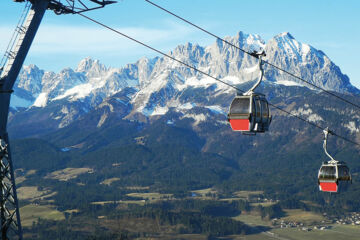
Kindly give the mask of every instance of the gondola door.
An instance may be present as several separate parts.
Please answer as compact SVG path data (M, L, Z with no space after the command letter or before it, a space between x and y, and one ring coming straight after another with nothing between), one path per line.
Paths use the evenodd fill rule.
M320 169L318 174L319 188L320 191L329 192L338 192L338 180L337 182L338 176L338 171L336 165L327 164L323 164Z
M236 131L247 132L251 131L251 108L252 100L250 96L236 96L231 104L230 109L228 116L229 121L233 131Z

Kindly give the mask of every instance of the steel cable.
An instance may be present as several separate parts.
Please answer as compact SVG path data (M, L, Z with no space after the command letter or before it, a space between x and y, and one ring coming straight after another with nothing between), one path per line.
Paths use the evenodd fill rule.
M177 62L198 72L213 79L226 85L237 90L238 91L243 93L246 92L233 85L219 79L205 72L200 70L195 67L190 65L163 52L159 50L129 36L115 29L100 22L81 13L76 13L79 15L105 28L116 33L137 43L158 53ZM274 108L287 114L305 122L319 129L323 130L327 129L325 128L320 126L306 119L292 113L273 104L269 102L268 104ZM333 131L331 131L333 135L338 137L350 143L360 146L360 144L356 142L346 138L338 134Z
M162 10L179 19L212 36L235 48L251 56L256 58L252 53L245 50L220 37L199 26L195 24L164 8L148 0L144 0L154 6ZM298 76L271 63L265 60L263 62L277 69L278 70L290 75L291 76L314 87L336 98L353 106L359 109L360 109L360 105L359 105L348 100L342 97L337 95L330 91L316 85Z

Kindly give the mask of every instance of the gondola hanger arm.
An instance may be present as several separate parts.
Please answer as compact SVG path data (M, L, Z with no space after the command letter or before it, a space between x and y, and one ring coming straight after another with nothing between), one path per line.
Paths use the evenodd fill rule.
M324 136L324 140L323 147L326 155L331 159L330 162L331 163L336 163L339 161L337 161L328 153L327 148L327 139L329 134L333 134L332 131L330 131L328 127L323 130Z
M264 72L263 68L263 64L262 57L266 56L265 51L263 50L259 53L256 51L252 52L251 55L252 56L256 57L259 61L258 63L260 71L260 75L258 80L254 85L253 87L243 94L243 95L247 95L247 96L251 95L261 82L263 78Z

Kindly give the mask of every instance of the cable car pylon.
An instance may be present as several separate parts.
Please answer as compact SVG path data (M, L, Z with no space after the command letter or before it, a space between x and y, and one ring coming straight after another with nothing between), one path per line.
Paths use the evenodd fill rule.
M10 105L10 100L13 87L26 57L45 13L47 9L53 10L57 14L74 14L101 8L109 4L115 3L115 1L95 0L88 0L89 4L85 6L85 0L68 0L63 2L60 0L14 0L14 2L26 2L24 14L20 20L6 51L3 59L0 63L0 208L1 240L8 240L12 236L16 236L12 239L23 239L19 207L16 189L13 163L11 154L7 129L7 124Z

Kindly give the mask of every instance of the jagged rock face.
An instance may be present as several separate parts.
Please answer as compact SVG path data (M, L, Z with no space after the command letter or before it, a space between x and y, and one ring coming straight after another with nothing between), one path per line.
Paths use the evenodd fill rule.
M12 100L11 106L13 109L22 108L28 108L35 100L41 91L42 86L41 82L45 71L39 69L36 65L30 65L28 66L24 66L18 77L18 79L14 87L15 94L13 95Z
M77 86L82 84L86 82L84 76L76 72L69 68L63 70L58 74L51 73L47 74L45 78L44 77L42 81L43 85L42 90L43 93L47 93L49 98L52 99L60 96L66 92L69 89L74 86Z
M58 73L42 71L33 65L24 67L20 74L12 100L12 106L15 110L20 107L33 109L37 108L41 109L59 104L52 115L53 121L58 121L58 128L66 126L98 106L107 98L130 86L135 91L129 100L131 112L125 118L139 118L139 114L148 117L165 114L169 109L187 106L212 107L226 113L231 97L235 94L235 90L171 59L164 57L157 57L152 59L142 58L135 63L126 65L122 68L108 68L96 60L87 57L81 61L75 70L67 68ZM249 51L265 49L267 55L266 60L316 85L332 91L357 93L360 91L351 85L347 76L341 73L340 69L321 51L297 41L288 33L279 34L266 43L260 36L239 32L235 37L225 37L225 40L242 49ZM234 85L249 83L241 86L245 91L257 77L259 72L256 59L217 39L214 44L207 47L202 47L196 44L186 43L175 48L169 55L212 76ZM266 65L265 70L265 79L277 85L305 85L294 78ZM189 95L196 93L195 102L189 102Z
M265 47L267 55L266 61L267 60L275 65L296 75L316 85L329 90L340 92L351 92L355 91L354 87L351 85L348 77L342 74L340 68L333 63L323 52L307 44L300 43L289 33L282 33L269 40ZM299 80L293 78L287 74L277 71L270 67L266 67L266 75L269 80L276 81L293 81L305 84Z
M42 80L44 73L44 71L39 69L37 66L33 65L28 65L30 66L24 66L21 72L18 77L18 81L16 83L16 88L22 89L27 91L33 95L34 96L38 95L40 92L42 88Z
M80 61L76 70L74 71L79 72L81 72L86 74L86 76L91 77L98 77L104 74L102 73L107 71L107 69L104 65L99 63L99 60L94 60L89 57L86 58Z

